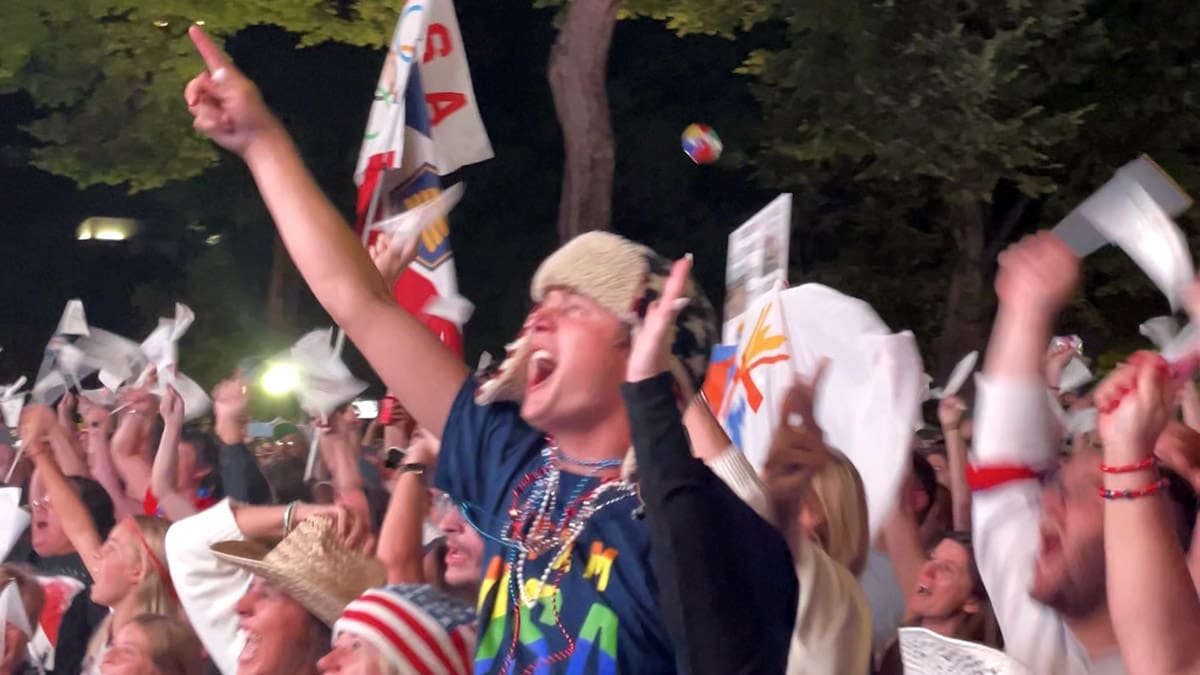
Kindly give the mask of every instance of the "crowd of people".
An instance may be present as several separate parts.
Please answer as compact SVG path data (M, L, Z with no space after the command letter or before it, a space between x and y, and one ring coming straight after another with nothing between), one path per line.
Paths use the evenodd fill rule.
M195 26L190 33L206 66L184 92L196 129L246 161L293 260L315 295L384 382L398 414L367 422L349 404L330 417L251 435L247 409L253 387L237 372L212 391L212 420L185 425L184 401L169 385L160 396L153 380L125 384L111 405L68 392L56 406L26 405L19 424L20 450L1 458L19 502L28 524L0 567L0 672L110 675L367 673L713 673L863 674L907 672L918 658L899 636L912 629L993 648L1030 674L1200 673L1200 548L1194 545L1200 470L1200 404L1187 362L1169 364L1155 352L1136 352L1090 391L1058 391L1062 368L1078 354L1069 346L1050 347L1055 319L1077 290L1081 262L1047 232L1024 239L1000 256L996 283L999 306L972 408L952 395L936 403L937 427L916 432L895 507L878 536L870 536L866 488L854 463L829 443L814 413L825 369L796 378L760 472L733 445L700 390L717 332L717 314L691 276L691 256L672 261L610 232L581 235L544 260L531 283L533 308L500 364L476 374L395 301L389 281L412 260L413 246L363 246L311 178L289 137L247 78ZM1095 409L1096 424L1068 432L1063 412ZM319 454L315 475L306 481L306 459L314 434Z

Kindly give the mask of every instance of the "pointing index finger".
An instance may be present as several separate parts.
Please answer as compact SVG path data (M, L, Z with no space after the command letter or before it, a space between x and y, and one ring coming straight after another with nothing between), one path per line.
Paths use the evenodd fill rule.
M196 25L189 26L188 33L197 51L203 59L210 74L214 74L221 69L226 67L230 64L219 48L207 35L202 28Z

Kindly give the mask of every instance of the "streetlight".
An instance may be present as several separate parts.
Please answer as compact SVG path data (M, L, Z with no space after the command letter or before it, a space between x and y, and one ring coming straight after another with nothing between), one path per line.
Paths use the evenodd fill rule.
M98 217L88 217L77 227L77 240L82 241L96 240L101 241L123 241L131 238L136 235L140 225L137 220L126 218Z
M293 392L299 385L299 374L293 366L285 363L274 363L269 366L260 379L261 386L269 395L279 397L285 396Z

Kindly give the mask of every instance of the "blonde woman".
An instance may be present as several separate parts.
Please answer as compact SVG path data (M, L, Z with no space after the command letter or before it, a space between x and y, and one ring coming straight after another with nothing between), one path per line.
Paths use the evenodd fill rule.
M126 519L113 528L106 539L101 541L97 528L85 506L74 491L51 454L37 441L47 436L53 446L65 441L66 431L57 424L52 411L43 405L26 408L27 424L23 426L23 440L31 451L36 469L48 496L59 514L67 537L84 562L93 581L90 593L92 601L113 610L97 628L90 641L83 662L82 673L98 673L100 664L116 633L135 617L144 613L175 615L178 605L166 563L164 539L169 523L156 517L138 516Z
M106 652L99 669L100 675L201 675L204 671L201 644L188 624L178 618L153 614L141 614L125 624L115 636L110 649Z
M731 445L702 397L690 407L685 420L696 454L744 501L780 529L793 552L800 591L786 673L790 675L837 673L856 675L869 672L871 652L871 611L857 579L866 563L869 547L866 498L861 479L850 460L825 445L822 430L816 425L813 410L815 390L824 370L824 365L810 381L797 383L785 399L781 426L775 431L761 480L741 451Z

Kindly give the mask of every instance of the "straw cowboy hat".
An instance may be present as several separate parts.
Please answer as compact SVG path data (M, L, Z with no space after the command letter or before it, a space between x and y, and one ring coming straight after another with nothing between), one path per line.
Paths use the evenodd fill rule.
M342 545L338 538L334 520L326 517L313 517L302 522L273 549L255 541L227 541L214 544L210 549L218 558L243 568L279 587L325 624L332 627L348 604L370 588L382 585L386 579L386 571L379 561Z

